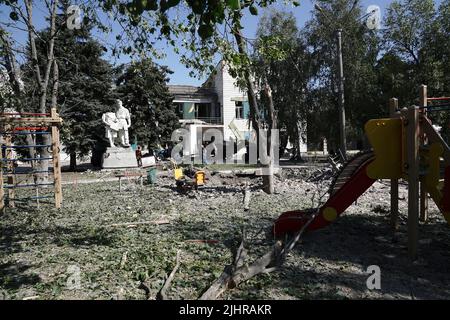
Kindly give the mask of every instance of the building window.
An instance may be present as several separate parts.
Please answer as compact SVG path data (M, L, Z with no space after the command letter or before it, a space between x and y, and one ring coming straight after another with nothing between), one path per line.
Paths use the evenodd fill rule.
M183 119L184 117L184 112L183 108L184 104L179 102L178 103L174 103L175 109L175 111L179 119Z
M243 102L241 101L235 101L235 118L238 119L244 119L244 111Z
M198 119L207 118L211 117L211 104L209 103L196 103L195 106L195 118Z

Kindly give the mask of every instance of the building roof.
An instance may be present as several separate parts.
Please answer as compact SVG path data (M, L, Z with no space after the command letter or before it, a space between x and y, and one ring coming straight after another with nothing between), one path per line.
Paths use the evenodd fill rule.
M213 89L186 85L168 85L169 92L174 95L176 100L183 100L191 98L191 99L208 98L213 100L217 99L217 95Z

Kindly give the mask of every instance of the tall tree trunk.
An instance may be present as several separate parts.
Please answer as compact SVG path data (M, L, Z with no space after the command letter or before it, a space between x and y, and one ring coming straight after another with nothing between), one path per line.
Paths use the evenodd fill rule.
M57 102L59 83L59 70L57 62L57 61L54 57L53 62L53 84L51 102L51 108L57 108ZM46 144L48 145L52 145L52 140L50 139L50 135L45 135L46 139ZM47 158L50 154L49 149L46 150ZM52 160L53 166L54 169L54 159ZM48 162L46 165L47 169L48 167ZM58 153L61 150L57 150ZM76 163L75 161L75 165L76 167ZM48 174L47 177L48 179Z
M274 105L270 86L269 85L266 79L265 89L264 87L264 92L268 100L269 112L269 127L267 137L267 147L269 159L268 170L267 174L263 175L263 188L266 193L270 194L274 193L274 147L272 144L272 130L277 130L277 124Z
M21 106L23 91L23 84L21 78L20 70L17 66L15 56L12 49L10 40L8 36L4 32L0 32L0 36L3 44L2 48L0 48L3 52L5 60L5 67L9 77L9 81L14 94L17 99L19 103L16 105L14 105L14 109L18 112L24 112L22 104ZM30 133L25 135L26 145L35 145L35 137ZM28 148L28 155L31 159L35 157L35 147L32 148ZM32 166L34 167L33 162L32 161Z
M28 32L28 37L30 45L31 55L34 73L39 89L39 113L47 113L47 108L46 104L47 100L47 93L52 66L53 67L57 66L54 62L54 46L56 34L56 13L59 0L53 0L48 8L50 13L50 38L47 50L47 61L46 61L44 77L43 78L40 71L35 39L36 36L33 24L33 5L31 0L25 0L25 4L27 15L26 21ZM41 160L38 161L38 170L43 172L48 171L49 163L48 159L50 154L48 149L50 148L44 147L38 149ZM40 140L43 145L51 145L51 140L49 135L42 135ZM53 87L52 98L57 95L58 85L54 83ZM45 182L48 178L48 174L44 172L39 178ZM58 79L58 70L53 68L53 80Z
M5 31L0 28L0 39L2 40L2 44L1 50L5 60L5 67L9 77L9 82L13 90L14 94L22 94L22 86L20 76L19 68L17 67L15 57L12 51L10 40Z
M76 152L70 152L70 171L75 171L77 167Z
M250 71L246 67L244 71L244 76L247 90L247 94L249 103L250 111L250 117L251 123L253 128L256 132L258 134L260 127L260 111L258 105L256 96L256 92L251 76ZM238 53L247 55L245 44L241 33L239 28L235 27L233 31L238 47Z
M250 72L250 70L246 67L244 67L244 73L243 71L244 79L246 84L248 100L249 102L251 123L253 128L256 132L256 136L257 136L259 140L259 132L261 128L260 113L256 97L256 92ZM274 192L273 181L273 152L270 141L270 132L271 126L269 126L268 143L268 151L270 159L268 167L265 169L268 169L268 174L263 176L264 191L270 194ZM236 25L233 29L233 33L235 37L238 48L238 52L243 55L247 55L246 47L240 30ZM274 123L273 112L271 112L271 117L270 122ZM270 98L271 108L273 108L273 101L271 96Z

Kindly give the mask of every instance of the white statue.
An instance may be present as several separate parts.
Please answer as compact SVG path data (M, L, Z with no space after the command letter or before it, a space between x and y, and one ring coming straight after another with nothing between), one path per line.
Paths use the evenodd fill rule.
M121 100L117 99L116 102L116 113L110 112L102 114L102 120L106 127L106 137L109 139L110 147L115 147L114 141L118 136L123 147L129 147L129 138L128 129L131 125L131 119L129 110L123 107Z
M129 142L129 138L128 129L131 125L131 119L129 110L123 107L121 99L117 99L116 102L116 116L119 122L120 129L119 130L119 137L123 147L128 147L130 146Z
M106 137L108 138L110 145L110 147L115 147L115 146L114 142L118 135L119 129L119 125L118 120L114 112L107 112L109 113L104 113L102 116L102 120L103 122L106 126Z

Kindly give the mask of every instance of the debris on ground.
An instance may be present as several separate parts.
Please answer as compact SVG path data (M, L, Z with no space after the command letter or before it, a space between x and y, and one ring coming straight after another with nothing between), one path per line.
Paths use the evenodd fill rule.
M141 299L154 298L164 285L175 265L178 251L182 251L182 260L163 294L168 299L197 299L219 276L233 257L229 247L238 245L240 230L246 229L249 262L260 256L274 244L269 231L273 221L284 211L309 208L329 186L327 180L308 183L307 179L316 169L284 169L280 176L275 178L276 194L268 195L261 190L262 177L213 174L207 173L207 184L201 189L178 193L171 172L158 174L157 184L140 186L131 180L124 183L122 192L118 194L118 180L64 186L64 204L61 210L41 204L41 208L19 204L17 208L8 208L0 219L0 295L12 299ZM406 219L407 201L400 199L400 229L394 233L389 228L389 185L382 181L376 183L334 223L321 231L305 235L301 242L289 254L283 267L277 272L258 276L225 293L224 299L362 299L373 298L404 299L448 299L450 295L450 276L447 271L450 257L450 232L437 208L430 201L429 222L420 226L420 262L412 264L407 255ZM367 268L372 265L380 266L382 276L382 290L369 290L366 285ZM407 198L407 187L400 183L399 199ZM247 207L244 200L246 192L251 196Z

